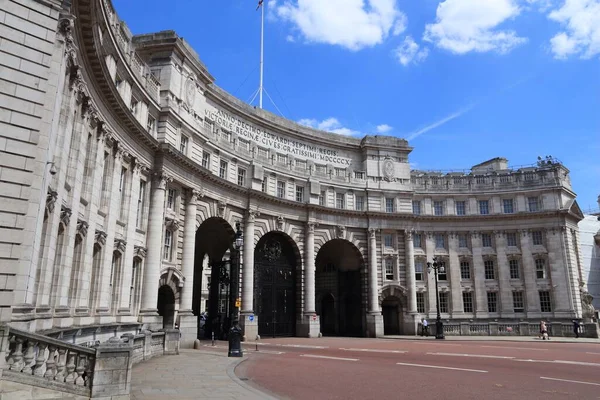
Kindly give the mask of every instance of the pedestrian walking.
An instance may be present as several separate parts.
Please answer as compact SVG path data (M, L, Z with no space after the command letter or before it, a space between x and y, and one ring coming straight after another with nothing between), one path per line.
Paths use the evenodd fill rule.
M547 325L546 325L545 321L541 321L540 324L540 334L543 340L550 340L548 333Z
M424 317L422 320L422 335L420 336L429 336L428 326L428 322Z
M579 338L580 324L581 323L577 320L573 320L573 327L574 333L576 338Z

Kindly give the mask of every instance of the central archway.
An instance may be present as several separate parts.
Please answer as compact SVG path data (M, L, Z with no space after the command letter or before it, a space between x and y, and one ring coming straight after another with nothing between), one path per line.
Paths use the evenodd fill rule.
M325 335L350 336L363 336L365 331L364 327L366 311L363 301L364 297L363 291L365 287L364 281L363 258L359 250L351 242L341 239L334 239L322 246L317 255L315 263L316 269L316 306L321 322L321 332Z
M294 336L296 320L296 271L301 262L299 250L291 238L282 232L269 232L262 237L257 244L255 251L254 267L255 271L255 304L254 308L258 317L258 335L269 337Z

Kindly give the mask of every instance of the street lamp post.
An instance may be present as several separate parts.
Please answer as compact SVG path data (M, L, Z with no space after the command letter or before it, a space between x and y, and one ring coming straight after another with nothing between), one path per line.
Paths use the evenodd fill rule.
M243 352L241 346L242 331L239 325L238 312L239 279L240 259L240 250L243 245L243 234L240 227L240 223L239 220L236 224L236 230L231 260L230 302L230 316L231 326L228 337L229 348L228 353L228 357L243 357Z
M440 310L439 296L438 283L438 272L443 273L445 272L445 266L443 262L438 261L437 257L433 257L433 263L427 261L427 267L428 273L434 272L435 281L436 301L437 314L436 323L436 328L435 339L445 339L443 329L443 323L441 319Z

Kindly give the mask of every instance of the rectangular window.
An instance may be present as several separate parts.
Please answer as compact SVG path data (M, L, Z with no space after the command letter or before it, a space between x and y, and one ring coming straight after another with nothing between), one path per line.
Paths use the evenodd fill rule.
M517 236L515 232L510 232L506 233L507 246L514 247L518 246L517 245Z
M392 234L385 234L384 237L384 243L385 247L390 248L394 247L393 246L393 238Z
M438 233L436 233L435 236L435 241L436 249L445 249L445 238L444 234Z
M127 196L126 192L127 182L127 175L128 171L126 168L122 168L121 173L119 185L120 201L120 211L119 218L123 220L126 216Z
M277 197L281 198L285 198L285 187L286 183L283 181L277 181Z
M482 247L486 247L488 248L492 247L492 240L491 235L486 233L482 233L481 235L482 241Z
M156 122L155 118L150 115L148 116L147 125L147 132L153 134L155 129L156 123Z
M489 204L488 200L480 200L479 203L479 210L481 215L485 215L489 214Z
M488 312L491 313L496 313L497 311L497 293L495 292L488 292L487 295Z
M424 271L423 273L424 268L424 264L423 261L415 261L415 279L418 281L423 281L424 275Z
M355 207L357 211L363 211L364 209L364 197L362 196L357 196L355 202Z
M422 238L421 234L414 234L413 241L413 247L416 248L422 248Z
M176 198L177 193L175 189L168 189L167 196L167 207L168 209L175 210L175 206Z
M365 172L359 171L355 171L354 174L355 179L365 179Z
M536 197L528 197L528 208L530 212L534 212L539 211L539 199Z
M335 168L335 175L336 177L340 177L344 178L346 175L346 169L344 168Z
M344 209L345 207L345 194L343 193L336 193L336 208L340 209Z
M238 168L238 177L237 181L238 185L243 186L245 186L246 182L246 169L239 167Z
M210 153L203 151L202 158L202 167L208 169L210 169Z
M519 261L516 259L510 259L509 262L510 279L520 279L520 270Z
M513 199L503 199L503 212L506 214L514 213L514 210Z
M473 313L473 299L472 292L464 292L462 293L463 307L463 311L466 313Z
M449 307L449 296L448 292L442 292L440 293L439 294L439 298L440 312L443 313L448 313Z
M227 179L227 178L228 172L227 174L228 167L228 163L225 161L221 160L220 162L219 175L220 178Z
M468 248L468 239L466 234L459 234L458 236L459 248Z
M543 236L541 231L533 231L532 233L532 237L533 245L543 245Z
M444 202L442 201L434 201L434 215L439 216L445 215L444 214Z
M514 312L517 313L523 313L524 311L524 303L523 292L521 291L514 291L513 294L513 304Z
M163 253L163 259L170 262L172 259L172 247L173 235L172 231L168 230L165 230L164 244Z
M133 262L132 269L132 274L130 283L129 306L131 309L133 306L133 301L135 297L135 290L137 278L139 275L141 268L141 259L135 257Z
M146 189L146 182L144 181L140 181L137 210L136 217L136 225L137 229L142 227L144 212L145 205Z
M462 261L460 264L461 279L464 280L470 280L471 278L471 274L470 263L467 261Z
M466 215L466 205L465 201L457 201L456 204L456 215Z
M307 168L307 162L303 160L296 160L295 162L296 168L304 170L308 169Z
M386 198L385 201L386 213L393 213L394 211L394 198Z
M258 156L261 157L268 158L268 150L264 148L260 147L256 147L258 148Z
M419 201L414 201L412 202L413 214L416 215L420 215L421 213L421 202Z
M394 270L393 259L389 258L388 257L385 261L385 272L386 280L393 280L394 278Z
M104 163L102 183L101 203L101 207L104 208L108 206L108 199L110 194L109 183L112 176L111 172L112 168L112 160L109 152L104 151Z
M287 164L287 155L277 153L277 162L285 164Z
M541 312L552 312L551 300L549 291L540 291L539 294L540 304L541 308Z
M264 193L268 192L267 191L267 180L266 178L262 180L261 185L261 191Z
M484 263L485 279L488 280L494 280L495 278L495 268L494 261L492 260L485 260Z
M185 155L187 155L187 150L189 141L188 137L182 135L180 141L180 152Z
M445 262L439 262L438 260L438 280L441 281L446 281L447 279L447 269L445 265Z
M130 110L133 115L137 117L138 106L139 102L136 100L132 98L130 104Z
M536 278L539 279L546 279L547 277L545 260L540 258L535 259L536 274Z
M425 313L425 293L421 292L417 292L416 294L417 300L417 312L420 313Z
M298 202L304 202L304 187L302 186L296 186L296 192L295 194L297 203Z
M324 191L322 191L319 196L319 205L321 206L325 206L326 192Z

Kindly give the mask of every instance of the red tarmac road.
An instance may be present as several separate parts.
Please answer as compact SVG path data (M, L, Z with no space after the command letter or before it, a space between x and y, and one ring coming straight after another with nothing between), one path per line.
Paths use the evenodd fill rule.
M327 338L314 339L290 338L286 339L264 339L257 353L253 343L244 344L245 352L249 357L235 369L236 375L245 379L247 383L278 398L287 399L402 399L426 400L477 399L493 400L498 399L565 399L573 396L578 399L600 399L600 345L592 343L518 342L476 341L470 342L397 340L393 339Z

